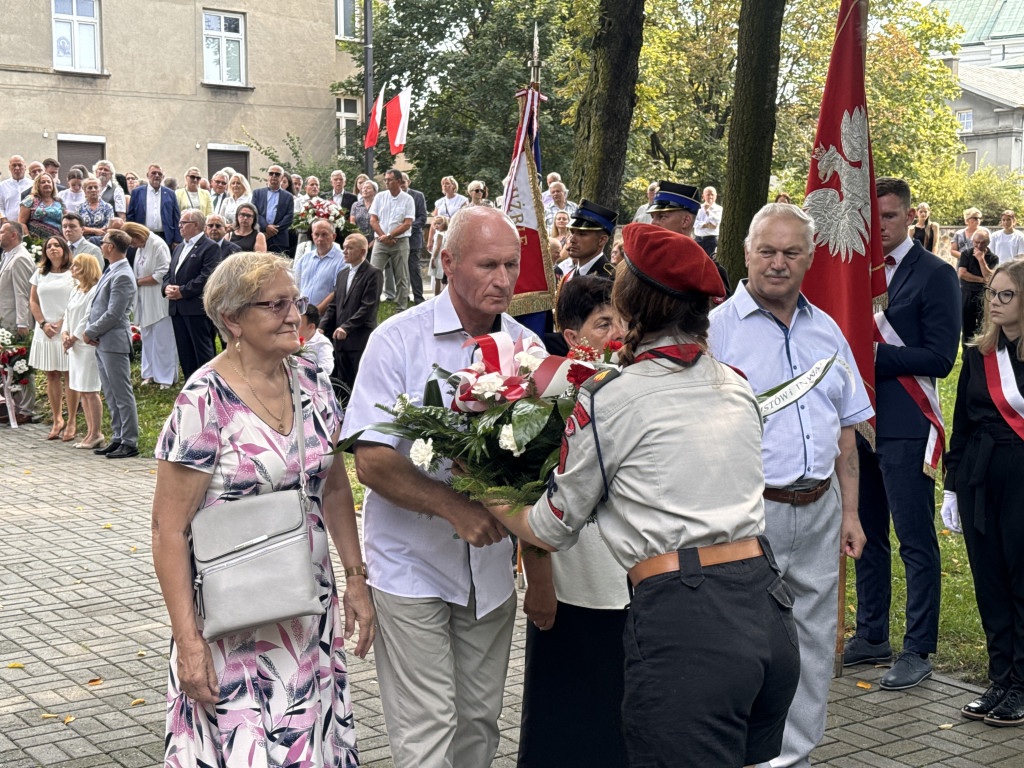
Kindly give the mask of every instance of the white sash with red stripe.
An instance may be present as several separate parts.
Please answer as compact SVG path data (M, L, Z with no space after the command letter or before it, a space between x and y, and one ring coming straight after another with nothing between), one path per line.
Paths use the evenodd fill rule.
M1004 347L996 351L991 351L983 356L987 388L994 403L1002 416L1018 436L1024 439L1024 397L1017 385L1008 349Z
M938 474L938 466L945 448L945 428L936 383L929 377L904 375L896 377L930 423L930 427L923 464L923 472L934 479ZM884 312L879 312L874 315L877 341L899 347L906 346L886 317Z

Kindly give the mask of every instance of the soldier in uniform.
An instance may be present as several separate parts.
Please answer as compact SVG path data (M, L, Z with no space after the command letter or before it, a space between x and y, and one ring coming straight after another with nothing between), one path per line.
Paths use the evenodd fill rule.
M508 507L490 508L498 520L526 541L551 551L573 547L592 512L614 558L628 573L633 595L624 635L623 731L630 766L739 766L768 761L780 753L785 718L799 678L799 657L791 596L775 564L764 530L761 418L752 389L739 374L705 354L710 300L725 291L713 262L693 240L650 224L628 224L624 230L626 268L617 277L612 297L615 309L631 321L618 359L626 366L619 376L604 370L588 380L566 425L559 464L550 477L548 491L534 506L512 514ZM577 659L576 648L564 648L565 660Z
M699 191L697 187L663 180L659 184L659 191L655 194L654 199L648 210L653 224L693 239L695 222L701 205L698 195ZM725 289L723 296L728 296L731 292L731 286L727 272L720 264L714 262Z
M566 242L566 249L572 261L572 265L563 277L562 282L581 275L593 275L614 278L615 268L604 254L605 246L615 230L617 215L614 211L585 199L580 204L569 225L569 236Z

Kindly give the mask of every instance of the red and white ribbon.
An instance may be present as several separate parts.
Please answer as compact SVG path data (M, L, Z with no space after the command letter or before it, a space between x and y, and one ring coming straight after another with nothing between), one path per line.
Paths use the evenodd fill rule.
M569 388L568 372L571 366L580 362L557 356L549 356L545 348L532 339L520 338L514 341L506 332L498 332L469 339L463 346L477 345L473 365L455 372L458 382L451 408L465 413L480 413L495 405L528 397L548 398L557 397Z
M1017 435L1024 440L1024 397L1018 387L1007 348L1003 347L997 351L991 351L983 357L987 388L994 403L1002 416Z
M945 449L945 428L936 383L929 377L904 375L896 377L931 424L924 457L924 473L934 478L938 472L938 466ZM876 335L874 339L879 342L904 348L904 343L885 316L883 311L874 315Z

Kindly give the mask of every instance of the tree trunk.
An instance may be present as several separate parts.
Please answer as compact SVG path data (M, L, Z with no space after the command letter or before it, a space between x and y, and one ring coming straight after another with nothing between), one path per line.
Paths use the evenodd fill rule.
M644 0L600 0L598 26L591 46L591 67L587 83L579 102L574 127L574 146L569 188L570 198L577 201L586 198L613 210L618 210L630 127L636 100L636 84L638 76L644 17Z
M776 100L779 72L781 28L786 4L784 0L743 0L738 24L738 54L723 204L723 218L717 258L727 270L734 286L745 273L743 243L751 218L766 202L769 189L773 143L776 125Z

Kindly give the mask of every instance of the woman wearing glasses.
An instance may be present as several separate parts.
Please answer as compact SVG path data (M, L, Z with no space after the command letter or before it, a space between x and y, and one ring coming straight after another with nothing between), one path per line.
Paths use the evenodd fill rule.
M200 368L183 388L164 427L155 455L159 461L152 515L154 563L172 626L165 750L167 765L267 765L354 766L358 763L344 645L359 625L355 653L363 658L371 646L375 629L345 462L332 456L342 417L328 377L296 353L301 348L297 330L307 299L299 298L288 260L273 254L241 252L229 256L213 271L204 291L204 308L227 343L225 351ZM307 515L311 563L325 613L252 628L207 643L194 610L190 522L198 507L232 503L237 497L299 488L298 439L304 440L306 489L313 503ZM328 534L334 543L346 572L343 621L329 552ZM291 387L293 369L301 390L302 418L294 420Z
M980 225L981 221L981 211L973 207L967 209L963 212L963 216L965 224L965 228L958 231L954 234L950 246L951 256L953 260L958 261L962 253L966 253L970 254L972 250L972 239L975 232Z
M958 385L950 447L945 459L946 476L942 517L949 529L963 533L973 576L978 608L986 636L991 686L984 694L962 708L962 716L996 726L1024 725L1024 487L1019 478L1024 462L1024 286L1024 260L1015 260L997 266L984 292L985 304L982 329L966 348Z
M259 231L257 208L248 201L237 206L234 212L235 222L234 231L228 235L228 239L237 245L244 252L267 252L267 244L265 235Z
M176 195L180 211L191 209L199 210L204 217L213 214L212 199L208 190L200 188L202 177L200 170L193 166L186 171L184 187L176 190Z

